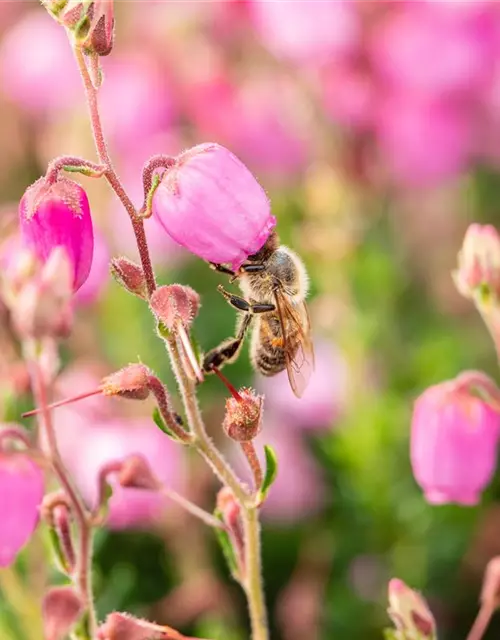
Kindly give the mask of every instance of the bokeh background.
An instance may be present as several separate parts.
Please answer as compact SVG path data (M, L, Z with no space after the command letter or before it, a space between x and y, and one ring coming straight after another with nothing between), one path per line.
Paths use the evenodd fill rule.
M103 61L102 116L118 171L137 204L141 198L141 166L152 153L174 154L198 142L213 141L226 145L250 167L270 195L281 238L302 255L311 277L310 307L318 359L317 372L302 402L294 400L283 374L267 383L253 375L246 352L226 373L235 385L255 385L267 394L262 443L272 443L280 460L279 476L263 514L264 577L275 639L381 638L386 619L386 581L395 575L425 593L437 618L441 640L464 638L475 614L484 566L500 549L500 483L496 479L477 508L427 505L411 474L407 445L413 399L427 386L471 368L497 375L492 345L473 308L456 293L450 276L465 228L470 221L498 222L500 197L500 3L486 0L399 2L365 1L117 1L115 50ZM244 599L229 578L212 533L173 506L123 489L114 496L108 527L96 536L95 581L99 614L123 609L204 637L238 640L248 638ZM95 159L79 78L64 32L35 1L0 2L0 234L4 242L15 232L17 203L27 185L44 173L49 159L65 153ZM137 257L127 216L102 181L86 180L98 237L92 276L80 293L76 326L62 353L63 368L56 393L62 397L93 388L101 376L140 357L176 390L147 308L112 282L106 269L109 256ZM150 404L94 399L56 413L60 447L87 500L94 496L97 470L105 460L141 450L168 484L211 510L218 486L202 463L174 445L152 425ZM194 326L195 338L205 350L234 332L234 314L215 290L222 277L172 243L153 219L145 225L160 283L188 283L201 293L203 306ZM0 571L0 638L7 640L41 639L39 604L45 585L62 579L46 562L49 540L41 527L14 567ZM1 306L0 383L2 420L15 420L30 403L26 375ZM208 379L199 392L210 432L244 476L246 467L220 428L226 391L218 379ZM486 637L498 637L498 620Z

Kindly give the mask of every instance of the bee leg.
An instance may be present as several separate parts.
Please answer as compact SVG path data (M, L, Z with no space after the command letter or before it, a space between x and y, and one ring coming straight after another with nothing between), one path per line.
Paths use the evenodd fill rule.
M235 277L236 275L235 271L232 270L226 267L221 264L210 262L209 263L210 267L214 270L221 273Z
M220 368L225 364L236 359L240 350L247 331L252 319L252 314L248 313L243 316L240 322L236 338L229 338L225 340L219 345L208 352L204 357L202 368L205 373L210 373L214 367Z
M273 304L259 303L252 303L239 296L233 294L227 291L220 285L218 287L219 292L224 296L228 303L239 311L251 314L256 314L274 311L277 307Z
M258 273L264 271L267 267L263 264L258 263L257 264L253 264L243 265L240 270L246 273Z

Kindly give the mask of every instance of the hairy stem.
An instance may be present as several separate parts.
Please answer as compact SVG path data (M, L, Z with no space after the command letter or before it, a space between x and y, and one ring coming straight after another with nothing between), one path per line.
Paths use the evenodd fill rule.
M121 201L131 220L149 295L153 293L156 288L156 284L142 219L137 215L137 211L122 185L110 159L102 127L97 96L98 91L94 85L85 60L85 55L80 47L74 45L74 52L80 73L83 81L95 145L100 162L107 168L104 174L111 187Z
M78 530L78 539L77 562L73 576L73 581L81 596L88 612L91 637L96 633L97 621L94 605L91 576L92 548L92 528L89 514L62 460L57 446L57 442L47 400L47 387L43 373L38 363L36 342L31 341L23 345L26 360L28 364L33 391L36 402L40 408L39 423L40 429L46 440L51 464L56 475L68 498Z
M242 510L245 544L245 556L244 560L245 572L244 586L247 598L252 632L252 640L268 640L269 636L267 617L262 578L261 554L260 545L260 528L257 507L247 506Z

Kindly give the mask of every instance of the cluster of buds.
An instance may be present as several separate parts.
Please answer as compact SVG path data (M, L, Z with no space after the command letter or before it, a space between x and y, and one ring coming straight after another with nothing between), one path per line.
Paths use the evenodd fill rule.
M86 53L94 53L100 56L107 56L111 51L113 46L114 32L114 13L113 0L42 0L49 13L62 25L71 32L76 43L83 48Z

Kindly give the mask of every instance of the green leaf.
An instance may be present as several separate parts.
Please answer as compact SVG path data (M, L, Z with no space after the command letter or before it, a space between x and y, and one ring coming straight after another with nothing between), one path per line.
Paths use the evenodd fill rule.
M157 328L158 335L162 338L162 339L167 340L171 337L171 333L164 323L162 321L158 321Z
M226 530L219 528L214 528L215 533L223 554L230 570L231 574L235 580L239 581L239 574L237 560L235 551L228 534ZM217 508L214 512L215 517L222 521L221 513Z
M56 530L51 526L48 531L49 531L49 535L51 546L55 555L56 560L59 570L64 573L69 573L69 569L67 561L64 553L62 547L59 536Z
M276 454L272 447L268 445L264 445L265 458L266 462L266 468L262 484L258 494L258 504L260 504L264 501L271 486L276 479L278 468L278 463Z
M152 416L155 423L164 433L177 442L181 442L174 432L167 426L162 417L158 408L159 407L155 407L154 411Z

